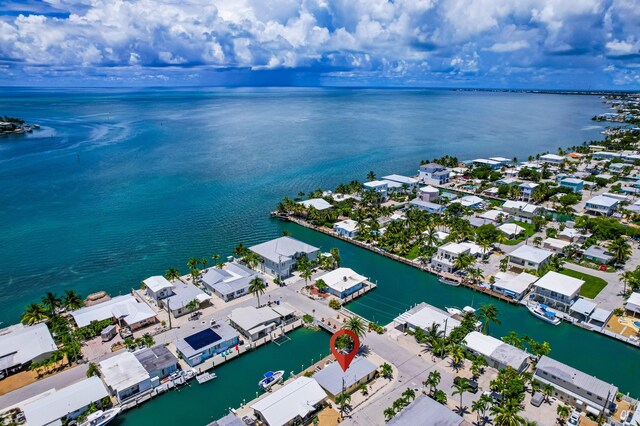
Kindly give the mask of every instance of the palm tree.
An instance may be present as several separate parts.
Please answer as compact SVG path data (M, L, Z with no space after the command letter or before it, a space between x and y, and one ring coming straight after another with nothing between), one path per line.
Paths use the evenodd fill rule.
M451 344L448 350L449 355L452 361L452 365L457 371L463 363L465 358L465 354L464 349L460 346L456 344Z
M214 262L214 264L217 264L217 262L220 258L220 254L216 254L218 253L214 254L211 257Z
M383 413L387 421L394 417L396 413L394 409L390 407L389 407L385 409Z
M547 400L552 396L554 391L554 387L550 384L545 384L542 388L542 392L545 398L545 401L549 401Z
M434 371L430 372L426 380L422 384L430 388L430 394L434 395L433 394L435 391L440 382L441 378L441 373L438 371Z
M376 180L376 175L374 171L369 171L368 175L367 173L367 178L369 181L373 181Z
M445 392L439 389L435 391L433 395L433 399L437 401L439 403L443 405L446 405L447 401L447 396Z
M488 407L487 401L481 397L481 398L473 402L471 407L472 411L477 413L477 420L479 424L481 417L484 417L484 414Z
M498 319L498 311L496 307L492 304L487 304L485 305L481 305L479 310L478 319L484 322L483 330L485 334L488 334L489 327L489 323L492 322L496 324L502 323Z
M341 262L340 253L338 248L332 248L331 250L330 248L330 253L332 256L334 260L334 268L335 268L339 267Z
M493 405L490 409L491 413L495 416L493 420L496 426L519 426L524 422L524 418L519 415L520 409L519 403L512 401L506 401L506 403Z
M536 236L533 240L533 244L538 247L541 245L543 240L542 237L538 236Z
M257 254L253 252L249 251L247 251L245 255L242 259L245 264L251 268L254 269L257 267L261 260L260 256Z
M56 310L62 306L62 302L60 298L56 294L51 292L47 292L45 296L43 297L42 302L45 308L49 311L50 317L54 317L56 314Z
M65 290L65 294L62 301L62 306L66 309L72 311L80 308L84 306L84 302L80 296L73 290Z
M557 410L556 410L560 420L563 424L570 413L570 408L566 405L558 405Z
M260 307L260 303L259 299L260 295L264 294L266 289L266 286L263 280L259 277L255 277L250 281L248 290L250 294L251 294L257 297L258 305L258 307Z
M48 318L47 314L47 310L40 304L32 303L25 308L25 312L22 314L21 321L24 324L29 325L33 325L43 321Z
M501 259L499 263L499 268L502 272L506 272L506 271L508 267L509 258L507 257L505 257Z
M632 271L624 271L623 273L619 275L619 277L620 281L624 283L623 295L626 295L627 291L627 285L631 285L631 283L637 281L637 279L636 274Z
M475 257L468 253L460 253L462 254L458 255L454 262L454 266L455 268L463 270L468 268L474 264L475 262Z
M462 381L458 381L458 383L454 383L452 387L453 387L454 391L452 392L452 396L456 395L460 395L460 401L459 410L461 414L464 412L463 405L463 394L466 392L470 391L469 383L465 380L460 380Z
M172 281L173 281L180 278L180 273L176 268L172 267L170 267L166 272L164 276L167 280Z
M523 344L521 340L515 331L510 331L507 335L502 337L501 340L506 343L516 347L522 349L524 345Z
M407 403L414 400L416 397L415 391L413 389L409 388L407 388L402 394L403 397Z
M354 316L348 319L344 324L342 328L348 330L353 331L360 340L364 337L367 330L367 326L363 320L360 317Z
M610 242L607 247L614 257L616 263L620 264L624 264L631 255L632 249L630 245L627 240L621 237L618 237Z
M328 287L328 286L324 280L323 279L319 279L315 281L315 286L319 292L324 293Z
M395 410L393 411L399 412L404 408L405 404L403 399L398 399L393 402L392 407Z
M236 257L241 258L245 256L249 251L249 249L243 245L244 244L240 242L233 250L233 252Z
M385 363L379 368L381 368L381 372L380 370L382 376L390 380L391 379L393 374L393 370L391 365L387 363Z
M207 258L204 258L200 259L200 264L202 265L203 269L206 269L206 265L207 265L209 261Z
M310 267L305 267L301 270L300 276L304 279L305 283L305 285L307 285L309 280L311 279L313 275L312 271Z
M199 262L197 258L193 257L188 260L187 265L190 270L197 269Z
M340 407L340 417L342 417L344 410L344 409L351 401L351 397L349 394L342 392L336 396L335 401Z

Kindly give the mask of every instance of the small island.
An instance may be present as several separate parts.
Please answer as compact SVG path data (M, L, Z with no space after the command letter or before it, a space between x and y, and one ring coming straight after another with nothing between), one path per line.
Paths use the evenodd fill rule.
M37 124L29 125L23 119L6 116L0 116L0 135L15 134L20 134L29 133L33 131L33 129L38 129L41 127Z

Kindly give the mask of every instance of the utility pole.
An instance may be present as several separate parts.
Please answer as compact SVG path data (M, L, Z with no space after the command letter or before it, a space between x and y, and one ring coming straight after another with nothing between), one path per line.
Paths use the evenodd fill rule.
M167 298L167 301L166 305L169 321L169 330L173 329L172 328L171 317L170 304L170 300L171 299Z

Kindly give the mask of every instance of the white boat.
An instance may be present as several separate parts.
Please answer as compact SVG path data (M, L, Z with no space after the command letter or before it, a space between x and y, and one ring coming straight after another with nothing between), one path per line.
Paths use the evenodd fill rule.
M528 310L535 316L540 319L554 325L560 324L561 320L556 316L554 312L550 311L546 305L542 304L537 304L535 305L527 305Z
M463 308L463 312L466 313L475 313L476 311L476 309L470 306L466 306Z
M121 408L118 406L105 411L99 410L89 415L79 426L102 426L107 424L121 412Z
M273 372L270 371L264 374L264 378L258 383L259 387L263 389L263 390L267 390L277 383L282 382L284 374L284 370L280 370Z
M475 309L469 306L465 306L462 310L456 307L447 307L445 308L447 312L451 315L457 315L464 316L464 314L469 313L475 313L476 311Z
M459 286L462 284L459 282L454 280L450 280L445 278L441 276L438 276L438 281L444 284L452 286Z

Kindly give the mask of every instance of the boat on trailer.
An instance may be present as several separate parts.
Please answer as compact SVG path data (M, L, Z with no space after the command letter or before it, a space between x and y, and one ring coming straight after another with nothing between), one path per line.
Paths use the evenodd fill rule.
M280 370L275 372L269 371L264 374L264 378L258 383L259 387L265 391L270 389L274 385L281 382L283 379L284 374L284 370Z
M535 316L540 319L551 324L556 325L560 325L561 320L553 311L549 310L547 306L543 304L536 304L534 305L527 305L528 310Z

